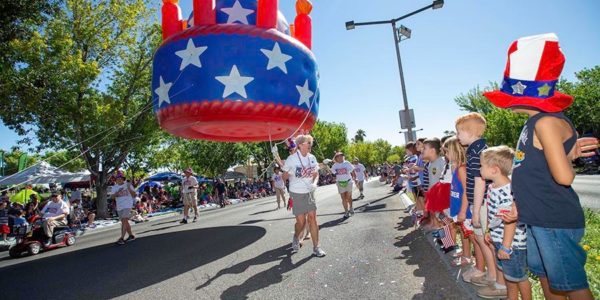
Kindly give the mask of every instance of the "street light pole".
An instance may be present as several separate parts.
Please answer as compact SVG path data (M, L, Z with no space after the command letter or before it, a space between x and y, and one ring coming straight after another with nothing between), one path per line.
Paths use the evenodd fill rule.
M408 124L407 129L408 136L411 140L413 138L413 134L410 115L405 83L402 65L399 45L400 41L398 35L396 25L396 21L392 21L391 25L392 25L393 32L398 66L401 84L403 99L405 118ZM404 141L407 143L410 141Z
M444 0L434 0L432 4L397 18L389 20L366 22L361 22L357 23L353 21L346 22L346 29L351 30L356 28L356 26L374 25L387 24L391 24L393 31L397 58L402 90L404 109L404 117L407 129L408 140L414 138L412 126L414 122L409 110L404 78L400 54L399 44L400 40L397 30L396 23L399 21L429 9L437 9L442 8L444 4Z

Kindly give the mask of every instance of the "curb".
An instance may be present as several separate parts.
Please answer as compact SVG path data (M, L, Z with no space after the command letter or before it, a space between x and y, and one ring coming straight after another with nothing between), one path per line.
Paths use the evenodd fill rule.
M470 284L462 280L461 275L465 270L466 272L467 267L458 268L451 265L452 257L447 255L435 244L433 236L429 233L426 232L421 229L413 229L420 231L431 246L438 255L443 262L445 267L454 279L458 287L468 294L470 299L482 299L477 294L477 290ZM399 193L401 203L404 207L404 208L408 207L407 203L412 203L412 200L403 192ZM406 213L403 213L407 216L410 216Z
M452 257L446 254L434 243L434 239L432 235L420 229L415 229L422 232L424 237L434 249L444 263L446 268L454 278L457 285L467 293L470 297L470 299L484 299L477 295L477 289L473 285L462 280L461 274L468 269L464 267L459 268L451 265Z

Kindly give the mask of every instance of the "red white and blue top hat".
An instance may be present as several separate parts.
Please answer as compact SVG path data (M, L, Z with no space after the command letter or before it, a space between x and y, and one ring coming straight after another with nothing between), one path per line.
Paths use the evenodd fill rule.
M508 58L501 90L483 93L485 97L496 106L501 108L520 107L528 107L547 112L561 112L573 103L573 97L556 91L556 86L564 65L565 58L559 46L558 37L553 32L539 35L520 38L512 43L508 51Z

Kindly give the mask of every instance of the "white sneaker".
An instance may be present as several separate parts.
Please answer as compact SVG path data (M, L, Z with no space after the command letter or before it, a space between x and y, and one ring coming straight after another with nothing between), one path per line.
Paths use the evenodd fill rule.
M313 249L313 255L317 257L322 257L326 256L326 252L322 250L319 246L318 246Z
M484 275L486 274L473 266L471 267L470 267L468 271L467 271L462 275L463 281L470 283L472 278L475 277L479 277Z
M352 216L354 216L355 212L353 208L352 207L349 211L349 215Z
M300 249L300 243L294 236L292 243L292 253L297 253Z

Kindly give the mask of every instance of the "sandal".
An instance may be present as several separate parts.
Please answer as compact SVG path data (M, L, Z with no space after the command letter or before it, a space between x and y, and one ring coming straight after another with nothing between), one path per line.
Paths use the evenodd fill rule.
M463 256L459 256L453 260L451 264L456 267L468 265L472 263L472 259Z

